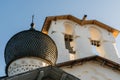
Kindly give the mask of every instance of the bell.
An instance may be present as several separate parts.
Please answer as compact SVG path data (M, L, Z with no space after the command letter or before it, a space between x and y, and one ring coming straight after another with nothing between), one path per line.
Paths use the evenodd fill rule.
M101 46L99 45L101 44L97 44L97 47Z
M94 46L98 45L97 44L95 40L94 41Z

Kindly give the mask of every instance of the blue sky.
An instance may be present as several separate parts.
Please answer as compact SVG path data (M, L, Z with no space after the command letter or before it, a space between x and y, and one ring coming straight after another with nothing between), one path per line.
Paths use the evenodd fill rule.
M81 19L85 13L86 14L88 15L87 19L95 19L104 23L110 26L119 30L120 30L120 0L0 0L0 37L0 52L1 50L0 57L0 76L4 76L5 75L4 68L5 70L4 53L4 49L7 42L14 34L20 31L31 28L30 27L31 19L31 17L34 13L35 17L35 19L34 21L36 25L36 29L41 30L41 28L44 22L44 20L46 16L50 16L61 15L70 14L77 17ZM117 46L119 53L120 51L120 34L116 39Z

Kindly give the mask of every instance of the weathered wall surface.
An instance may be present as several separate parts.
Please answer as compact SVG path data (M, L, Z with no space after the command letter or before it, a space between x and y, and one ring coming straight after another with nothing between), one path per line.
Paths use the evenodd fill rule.
M100 27L100 26L88 24L86 25L82 25L82 26L72 21L68 20L58 20L56 21L52 21L50 27L49 32L48 30L48 35L54 40L57 46L58 50L58 61L57 61L58 63L71 60L87 57L91 56L98 55L113 61L120 63L120 60L118 58L117 52L114 45L115 44L115 40L112 34L112 33L107 30ZM67 35L71 35L73 40L70 43L70 47L73 51L75 53L70 53L70 52L67 48L66 50L65 44L66 46L65 41L65 37L66 33Z
M87 62L81 65L79 64L75 65L71 67L67 66L66 67L62 67L60 68L67 72L81 79L82 80L120 80L120 71L115 70L112 68L105 66L105 65L103 66L99 63L94 61L91 61Z

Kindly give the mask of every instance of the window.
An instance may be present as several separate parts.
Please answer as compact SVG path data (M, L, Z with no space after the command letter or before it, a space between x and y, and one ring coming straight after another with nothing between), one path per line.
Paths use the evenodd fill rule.
M94 40L89 40L91 41L91 45L93 45L97 47L101 46L100 45L100 41Z
M65 42L65 46L67 50L68 48L70 54L71 53L75 53L75 51L73 51L73 48L70 43L73 41L73 35L64 34L66 35L64 36Z
M101 38L102 34L101 36L101 31L98 29L94 27L90 27L89 31L90 29L91 40L90 38L91 45L98 47L99 47L101 43L100 42L100 41L102 37Z

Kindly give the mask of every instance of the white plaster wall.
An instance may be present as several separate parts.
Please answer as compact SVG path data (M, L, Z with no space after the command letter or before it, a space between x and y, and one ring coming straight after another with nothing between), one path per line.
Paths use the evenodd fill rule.
M120 60L117 54L117 51L116 51L114 46L112 42L108 41L104 42L103 41L103 45L106 53L104 57L118 63L120 63Z
M89 35L87 27L82 26L78 25L75 27L75 32L77 37L76 37L75 41L76 39L76 54L77 58L82 58L95 55L92 51L91 46L90 40L89 39Z
M104 65L103 67L100 63L94 61L91 61L87 62L81 65L82 64L78 64L71 66L73 67L65 66L60 68L67 72L77 77L82 80L120 80L120 71L118 71Z
M119 61L118 56L115 49L113 43L115 43L115 40L112 34L113 33L111 33L104 29L96 25L90 25L92 24L86 25L84 25L82 26L72 21L68 20L58 20L56 21L52 21L50 27L49 32L48 30L48 35L54 40L57 46L58 50L58 58L57 63L64 62L66 61L73 60L73 58L71 59L70 58L71 56L68 50L65 47L64 34L66 34L65 30L64 23L69 23L73 26L74 32L73 31L74 37L74 50L77 52L71 57L74 57L74 60L75 59L87 57L97 55L101 56L116 62L120 63L120 59ZM102 36L100 40L101 42L101 46L99 47L95 47L91 46L90 37L91 39L90 31L90 27L98 29L100 31L101 35ZM69 32L68 34L70 34Z
M88 37L89 39L89 34L87 30L87 28L83 27L76 23L68 20L60 20L56 21L52 21L50 27L49 32L48 30L48 35L54 40L57 46L58 50L58 58L57 63L63 62L71 60L73 60L73 58L75 59L82 58L95 55L93 52L92 54L92 52L89 40ZM74 40L76 44L74 44L74 48L75 46L74 50L76 51L76 53L74 56L73 54L71 55L65 47L64 35L66 32L65 33L64 23L67 23L65 22L70 23L73 25L74 32L75 30L74 35L75 40L74 38ZM72 58L72 59L69 58L73 57Z
M108 59L118 63L120 63L120 59L119 59L117 54L118 54L114 44L115 43L115 39L112 34L112 33L96 25L86 25L88 28L93 27L98 29L99 30L100 30L102 36L101 39L101 46L97 48L96 48L99 53L101 53L98 55Z
M100 30L102 36L101 39L101 46L97 48L96 48L99 53L101 53L98 55L108 59L118 63L120 63L120 59L118 58L118 54L116 46L114 45L115 43L115 39L112 34L111 32L107 31L107 30L100 27L96 25L87 25L89 29L89 27L94 27L98 29L99 30Z

